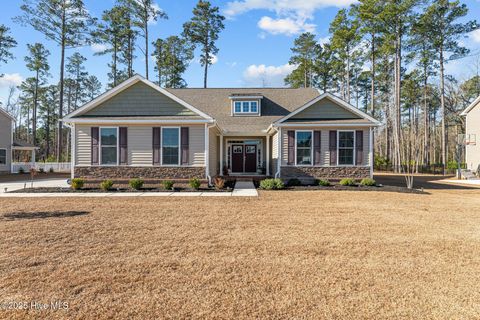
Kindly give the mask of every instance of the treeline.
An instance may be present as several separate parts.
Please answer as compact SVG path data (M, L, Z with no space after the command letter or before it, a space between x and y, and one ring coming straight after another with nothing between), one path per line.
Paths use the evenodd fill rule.
M479 27L476 21L464 21L469 9L458 1L438 0L434 1L402 0L393 1L377 0L361 0L349 8L340 10L330 25L330 38L324 43L319 43L311 33L304 33L295 40L290 63L298 67L286 77L285 83L294 87L316 87L325 92L332 92L383 122L384 126L375 131L375 147L377 164L390 165L399 170L402 164L427 165L436 163L445 164L449 161L455 161L456 136L464 131L464 119L458 115L471 100L480 95L480 55L476 75L462 83L444 72L446 64L470 55L469 50L462 45L462 39Z
M37 154L37 160L46 161L66 161L71 157L69 128L65 128L60 120L67 114L99 95L102 90L102 85L97 77L89 73L85 66L87 59L77 51L68 56L68 52L80 47L91 45L98 49L95 55L109 55L107 89L112 88L135 74L134 63L139 56L145 67L143 73L148 80L150 68L149 63L153 57L157 83L163 87L181 88L188 86L183 76L197 48L200 54L199 61L204 68L204 87L208 85L208 69L219 50L216 45L220 32L224 29L223 16L219 14L219 8L211 5L208 1L199 1L193 11L192 19L184 23L182 34L169 36L165 39L150 39L150 22L162 19L169 19L167 13L158 9L153 0L117 0L112 8L103 12L101 17L92 17L82 0L23 0L22 15L15 17L13 21L42 33L48 41L56 44L60 53L59 66L52 67L49 63L50 52L43 43L27 44L28 55L24 57L25 64L31 75L18 87L11 87L4 108L16 118L15 138L35 144L41 149ZM0 24L0 65L14 58L10 50L17 46L17 42L7 26ZM51 83L52 72L58 73L58 83Z

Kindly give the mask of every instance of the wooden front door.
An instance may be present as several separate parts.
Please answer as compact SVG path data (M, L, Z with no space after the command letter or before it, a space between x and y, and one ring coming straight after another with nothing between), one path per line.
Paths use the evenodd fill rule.
M244 171L244 145L232 145L232 172L235 173L243 173Z
M244 149L245 151L245 172L251 173L255 173L257 170L257 146L255 145L246 145Z

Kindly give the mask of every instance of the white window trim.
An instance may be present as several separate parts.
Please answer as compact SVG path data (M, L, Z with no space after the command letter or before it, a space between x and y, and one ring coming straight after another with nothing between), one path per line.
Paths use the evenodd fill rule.
M8 162L8 156L7 149L5 148L0 148L0 150L5 150L5 162L4 164L0 163L0 166L6 166Z
M161 129L161 139L160 144L161 142L160 148L161 166L168 167L179 167L181 162L181 127L175 126L162 126ZM164 129L177 129L178 131L178 160L177 164L164 164L163 161L163 147Z
M337 130L337 166L342 167L352 167L356 166L356 130ZM353 164L339 164L339 152L340 148L339 144L340 132L352 132L353 134L353 149L352 147L353 153Z
M232 100L232 115L255 116L260 115L260 104L261 104L259 100ZM256 112L252 112L251 109L251 104L252 102L256 102L257 104L257 110ZM245 103L246 102L249 104L249 108L248 106L249 111L248 112L244 112L243 109L243 103ZM238 113L235 109L235 104L237 103L241 103L241 111L239 112Z
M295 130L295 166L306 166L310 167L313 166L314 161L313 160L313 155L314 137L313 130ZM308 132L311 134L311 138L310 155L311 163L309 164L298 164L297 161L298 161L297 154L297 133L299 132Z
M119 127L99 127L99 162L100 166L107 167L112 167L119 166ZM116 145L116 165L112 164L102 164L102 133L101 135L102 129L116 129L117 142ZM110 146L111 148L111 145L107 145L107 147Z

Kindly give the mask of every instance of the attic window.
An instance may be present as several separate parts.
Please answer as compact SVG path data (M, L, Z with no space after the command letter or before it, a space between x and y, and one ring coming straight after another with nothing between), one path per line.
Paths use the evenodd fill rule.
M234 113L237 114L257 114L258 112L258 101L235 101L234 104Z

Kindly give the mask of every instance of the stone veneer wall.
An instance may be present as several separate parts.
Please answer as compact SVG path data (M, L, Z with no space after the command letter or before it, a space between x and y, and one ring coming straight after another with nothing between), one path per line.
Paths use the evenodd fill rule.
M287 166L289 167L281 167L281 177L286 179L291 178L312 178L337 179L348 178L361 179L370 177L370 167L294 167Z
M205 167L142 167L120 166L107 167L95 166L90 167L75 167L74 172L75 178L80 178L93 180L108 179L116 180L121 179L131 179L135 178L150 179L190 179L192 178L205 179L206 170Z

